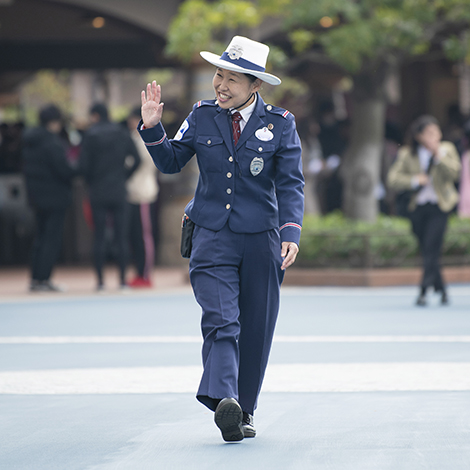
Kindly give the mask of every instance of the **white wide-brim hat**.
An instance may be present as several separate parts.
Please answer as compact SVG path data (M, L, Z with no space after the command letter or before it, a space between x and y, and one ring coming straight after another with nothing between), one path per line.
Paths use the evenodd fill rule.
M269 52L269 47L262 43L257 42L241 36L235 36L232 40L224 53L221 56L205 51L199 53L206 61L219 68L246 74L250 74L272 85L278 85L282 82L278 77L265 72L267 59Z

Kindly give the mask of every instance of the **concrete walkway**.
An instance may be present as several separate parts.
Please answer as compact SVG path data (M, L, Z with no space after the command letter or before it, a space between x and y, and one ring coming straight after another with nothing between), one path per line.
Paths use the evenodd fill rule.
M29 293L30 278L29 269L25 267L0 268L0 299L25 298L33 298L49 296L56 297L64 297L90 295L99 295L95 292L96 286L96 276L93 267L73 267L57 267L53 272L52 282L65 288L65 293ZM126 293L145 293L149 294L161 292L166 292L182 288L189 288L189 276L187 267L179 268L155 268L153 272L153 284L152 288L130 290ZM117 294L119 290L119 277L117 269L113 267L107 267L104 271L104 279L106 290L99 293L100 296ZM133 278L131 272L127 279Z
M34 295L14 290L0 300L0 470L178 470L223 469L414 470L418 469L463 470L470 469L470 285L451 285L450 290L451 306L441 307L434 296L426 309L413 306L416 287L360 288L283 288L279 324L255 421L258 437L233 444L224 443L210 413L194 397L201 371L199 322L200 310L184 278L168 271L151 291L133 291L126 296L112 289L105 295L93 294L93 283L85 275L81 291L71 287L68 294Z
M283 286L331 286L364 287L401 286L408 285L415 286L419 284L422 275L420 268L347 269L305 269L293 266L287 270ZM54 271L52 282L65 287L65 296L95 294L96 282L96 277L92 267L72 267L57 267ZM189 287L188 265L180 267L156 267L153 272L154 286L150 289L140 289L136 292L148 294L166 292ZM0 298L19 298L25 296L34 296L39 294L29 294L29 269L25 267L0 268ZM466 266L459 267L444 267L443 274L447 282L451 283L470 284L470 267ZM118 273L116 268L111 266L106 268L104 277L107 289L102 295L112 295L117 293L119 285ZM132 272L128 272L128 279L132 279Z

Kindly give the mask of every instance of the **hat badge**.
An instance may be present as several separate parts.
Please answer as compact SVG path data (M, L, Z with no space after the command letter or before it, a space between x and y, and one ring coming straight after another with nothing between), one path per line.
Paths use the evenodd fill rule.
M231 60L237 60L242 57L243 53L243 48L240 46L233 45L230 49L229 48L228 54Z

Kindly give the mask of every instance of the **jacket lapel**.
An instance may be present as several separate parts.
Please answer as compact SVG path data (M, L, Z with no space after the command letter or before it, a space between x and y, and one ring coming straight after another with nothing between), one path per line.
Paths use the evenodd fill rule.
M233 141L229 118L226 110L219 108L220 110L214 119L218 128L229 151L229 152L233 152Z
M241 148L250 136L254 134L257 129L264 127L265 123L261 118L265 116L264 102L258 93L257 95L257 100L255 108L242 133L237 144L237 149Z

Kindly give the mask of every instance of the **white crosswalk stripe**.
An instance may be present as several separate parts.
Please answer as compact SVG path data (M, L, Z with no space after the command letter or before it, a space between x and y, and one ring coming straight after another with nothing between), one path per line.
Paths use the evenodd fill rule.
M268 366L263 392L336 392L381 391L470 391L470 363L446 362L421 363L340 363L298 364L272 364ZM195 393L202 371L200 366L172 367L97 368L20 371L0 372L0 394L146 394L169 393Z
M470 362L393 362L387 363L356 363L269 364L263 388L263 392L343 392L366 391L470 391ZM201 366L174 366L168 367L86 368L9 371L0 372L0 394L112 394L195 393L202 371ZM12 336L0 338L0 345L53 345L82 344L138 344L201 343L201 336ZM276 335L274 341L280 343L470 343L470 335L418 335L320 336L308 335L302 336Z

